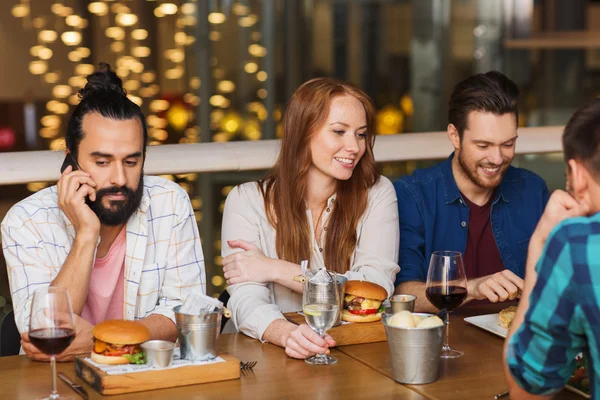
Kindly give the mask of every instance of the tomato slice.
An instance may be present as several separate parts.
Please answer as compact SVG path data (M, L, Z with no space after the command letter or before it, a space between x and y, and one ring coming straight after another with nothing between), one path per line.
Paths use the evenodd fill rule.
M358 315L362 315L375 314L377 311L377 309L363 309L359 310L348 310L351 314Z

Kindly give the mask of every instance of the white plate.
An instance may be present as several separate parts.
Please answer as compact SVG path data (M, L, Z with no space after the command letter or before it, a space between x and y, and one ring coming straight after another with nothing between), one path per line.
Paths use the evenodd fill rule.
M498 319L499 313L491 314L470 317L464 318L466 322L476 326L487 331L503 338L506 338L508 331L508 329L503 328L498 325Z

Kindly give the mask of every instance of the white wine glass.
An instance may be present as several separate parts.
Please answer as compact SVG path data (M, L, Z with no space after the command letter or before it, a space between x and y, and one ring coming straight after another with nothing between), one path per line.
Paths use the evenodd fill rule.
M39 289L34 292L31 308L29 328L29 336L31 343L43 353L50 356L51 363L52 385L52 393L43 400L71 399L71 397L60 396L57 391L56 384L56 356L62 353L71 343L75 337L75 328L71 302L67 288L57 287L47 287Z
M332 282L311 282L308 278L304 280L303 301L303 311L307 324L323 338L325 333L335 325L340 311L340 297L337 274L331 272ZM337 358L326 354L318 354L305 359L305 363L320 365L325 365L334 364L338 362Z

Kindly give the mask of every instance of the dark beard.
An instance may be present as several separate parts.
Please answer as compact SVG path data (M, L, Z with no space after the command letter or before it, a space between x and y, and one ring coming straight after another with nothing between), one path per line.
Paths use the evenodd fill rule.
M125 224L136 211L140 205L143 194L143 171L135 191L126 186L120 187L114 186L101 189L96 192L96 200L92 202L86 197L86 203L92 209L99 219L102 224L108 226L117 226ZM119 194L126 196L125 200L119 201L110 201L109 208L104 207L102 201L105 196Z
M487 189L494 189L499 186L508 168L505 163L501 166L501 170L496 184L491 184L487 181L481 179L477 173L477 170L471 171L466 163L463 158L461 152L457 152L459 153L456 155L458 163L464 175L472 182L476 185L482 188ZM478 166L474 167L477 168Z

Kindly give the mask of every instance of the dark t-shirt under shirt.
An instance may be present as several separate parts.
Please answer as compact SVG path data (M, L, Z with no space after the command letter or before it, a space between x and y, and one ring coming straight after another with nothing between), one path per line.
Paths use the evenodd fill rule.
M464 266L467 279L471 279L496 273L505 269L493 235L490 217L491 207L493 202L494 196L483 206L479 206L473 203L462 194L463 199L470 209L470 216L468 230L468 235L464 258Z

